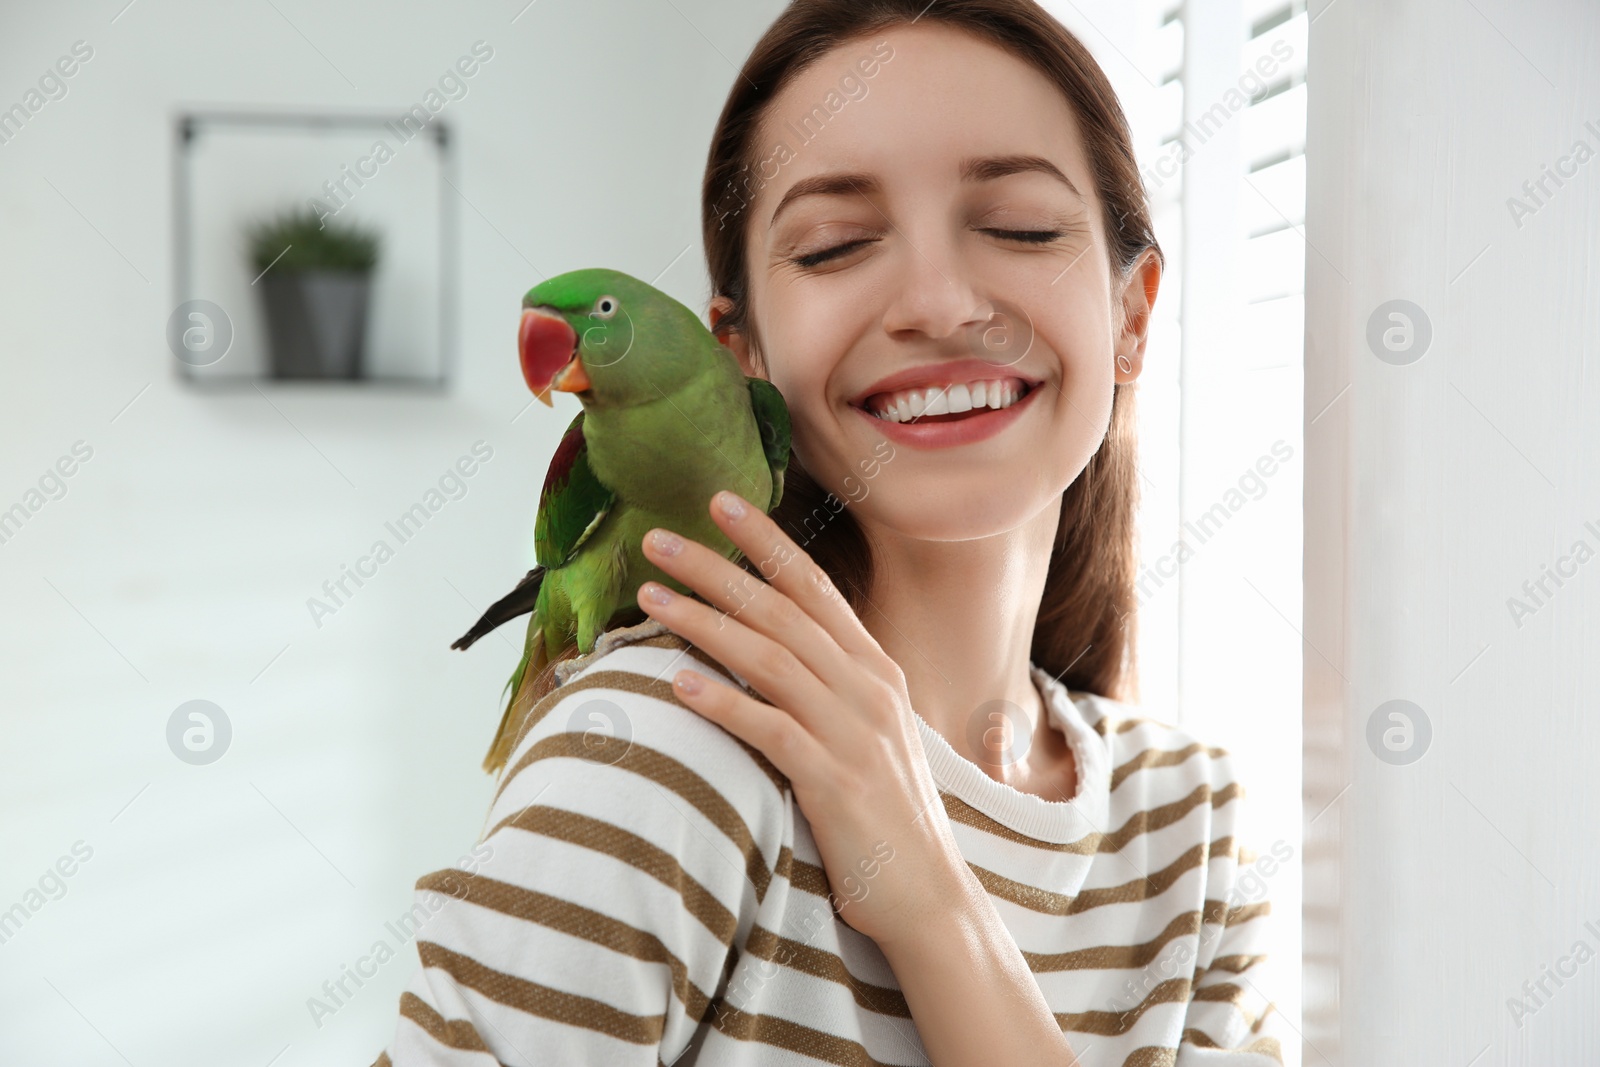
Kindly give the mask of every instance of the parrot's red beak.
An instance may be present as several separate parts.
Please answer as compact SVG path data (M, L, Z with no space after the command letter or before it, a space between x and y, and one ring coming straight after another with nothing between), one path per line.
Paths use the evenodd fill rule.
M591 383L577 355L578 338L575 329L558 313L548 308L534 307L523 310L519 331L519 354L525 381L535 397L548 406L554 407L549 394L552 389L571 392L580 392L590 387Z

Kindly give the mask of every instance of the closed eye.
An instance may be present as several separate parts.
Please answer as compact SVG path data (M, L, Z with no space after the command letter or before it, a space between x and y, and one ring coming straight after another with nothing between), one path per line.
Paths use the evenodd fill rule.
M845 254L860 246L874 242L879 238L863 238L844 243L827 249L793 258L792 262L803 268L808 268L816 266Z
M986 229L983 232L1007 239L1033 243L1045 243L1059 238L1063 232L1059 230L1016 230Z
M861 246L876 242L879 238L861 238L792 259L793 263L803 268L813 267L846 254ZM1061 238L1062 230L1011 230L987 228L980 231L1003 239L1033 244L1042 244Z

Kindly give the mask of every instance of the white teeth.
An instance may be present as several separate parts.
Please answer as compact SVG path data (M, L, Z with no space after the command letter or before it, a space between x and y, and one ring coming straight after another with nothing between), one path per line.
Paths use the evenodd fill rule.
M889 421L906 422L925 416L965 412L980 408L999 410L1015 404L1022 394L1024 386L1020 379L1008 378L898 391L872 403L868 408L874 414Z

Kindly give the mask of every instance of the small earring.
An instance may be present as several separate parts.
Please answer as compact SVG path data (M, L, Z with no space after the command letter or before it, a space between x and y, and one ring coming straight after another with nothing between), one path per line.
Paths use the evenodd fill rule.
M1132 374L1133 370L1132 359L1126 355L1118 354L1116 360L1118 368L1125 374Z

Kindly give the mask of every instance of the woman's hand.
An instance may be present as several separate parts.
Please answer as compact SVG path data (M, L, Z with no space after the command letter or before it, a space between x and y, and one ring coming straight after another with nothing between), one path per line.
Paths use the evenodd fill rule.
M714 496L709 514L760 571L763 581L706 546L657 528L642 538L646 558L709 602L675 594L653 581L640 586L637 602L648 614L741 675L767 699L764 703L692 669L680 670L672 681L681 702L761 751L787 777L813 832L842 919L883 946L893 944L952 917L951 911L965 906L978 884L958 851L924 757L903 674L863 626L826 573L765 514L730 491Z

